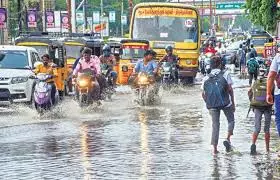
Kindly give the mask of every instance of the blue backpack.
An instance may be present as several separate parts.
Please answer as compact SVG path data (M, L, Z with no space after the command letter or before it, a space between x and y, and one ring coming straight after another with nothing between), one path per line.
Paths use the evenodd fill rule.
M214 75L210 73L208 76L209 78L205 81L204 85L205 99L204 99L206 103L207 109L222 109L228 105L230 104L229 94L228 89L228 84L226 80L223 76L223 72L221 70L221 72L215 75Z

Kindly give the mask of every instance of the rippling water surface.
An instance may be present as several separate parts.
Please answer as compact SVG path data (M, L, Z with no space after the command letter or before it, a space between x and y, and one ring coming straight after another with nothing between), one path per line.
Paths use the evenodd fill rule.
M272 126L272 153L266 155L265 151L263 134L261 134L257 145L258 156L249 156L253 126L253 114L250 114L250 118L246 118L248 107L247 88L240 88L244 82L238 82L235 89L237 105L235 134L232 140L234 147L234 151L230 153L225 153L222 143L226 134L227 124L222 114L219 151L222 153L213 157L210 144L211 128L211 121L201 98L199 85L163 92L162 104L157 106L141 107L133 103L133 95L125 89L120 89L118 95L114 97L113 102L104 102L102 106L93 110L81 110L74 101L67 99L56 112L49 113L45 117L39 118L35 111L23 106L17 106L9 109L4 108L0 109L0 179L136 179L270 179L279 177L278 172L272 171L276 157L275 149L278 139Z

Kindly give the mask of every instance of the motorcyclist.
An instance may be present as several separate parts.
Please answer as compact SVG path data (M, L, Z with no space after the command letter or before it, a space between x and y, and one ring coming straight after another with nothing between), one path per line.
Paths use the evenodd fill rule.
M177 68L178 58L177 56L173 54L173 47L169 45L170 46L168 46L165 48L166 54L159 62L160 65L163 62L169 62L173 64L174 66L175 64L175 78L177 83L178 77L178 72Z
M114 55L111 54L111 50L110 46L106 45L102 48L103 54L99 57L101 64L101 66L109 68L110 70L109 72L113 79L113 86L116 87L117 77L117 72L113 70L113 68L116 64L116 60ZM108 75L107 73L106 77ZM103 66L104 65L106 66Z
M73 76L76 77L79 73L85 69L91 69L95 76L96 77L100 76L101 72L100 67L100 61L98 57L94 55L92 55L92 50L88 48L84 48L83 53L82 51L83 56L82 57L79 61L76 67L73 72ZM93 99L99 103L100 103L100 87L97 78L94 81L95 85L92 93L93 95Z
M207 53L211 53L216 54L217 51L215 50L213 42L210 42L208 47L206 48L204 53L207 54Z
M133 73L131 77L133 82L133 87L135 88L137 87L137 83L138 79L137 75L141 72L147 73L149 75L155 80L155 78L157 75L158 70L158 66L156 62L153 60L155 53L153 50L147 50L144 55L144 58L139 60L138 61L133 71Z
M52 104L55 104L55 100L56 88L54 81L54 78L57 77L57 73L54 69L56 68L56 65L54 64L51 65L52 61L51 63L50 56L48 54L44 54L41 58L42 58L43 64L40 64L35 68L34 72L36 75L40 73L45 73L52 76L53 77L49 79L46 81L50 84L51 88L51 96Z

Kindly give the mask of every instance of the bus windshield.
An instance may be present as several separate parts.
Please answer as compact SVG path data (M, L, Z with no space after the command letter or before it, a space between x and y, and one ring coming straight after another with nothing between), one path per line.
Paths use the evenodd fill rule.
M178 17L164 16L152 16L148 17L137 17L134 19L133 30L133 38L140 39L146 39L152 41L169 41L184 42L188 42L197 43L198 39L198 34L197 19L195 18Z

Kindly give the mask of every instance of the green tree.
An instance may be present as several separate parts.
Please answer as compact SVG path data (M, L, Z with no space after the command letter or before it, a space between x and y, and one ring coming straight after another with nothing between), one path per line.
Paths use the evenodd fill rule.
M256 25L260 25L266 30L271 32L275 31L277 22L277 19L279 19L280 12L277 9L277 4L275 0L246 0L246 10L248 14L248 18L250 19L252 23Z

